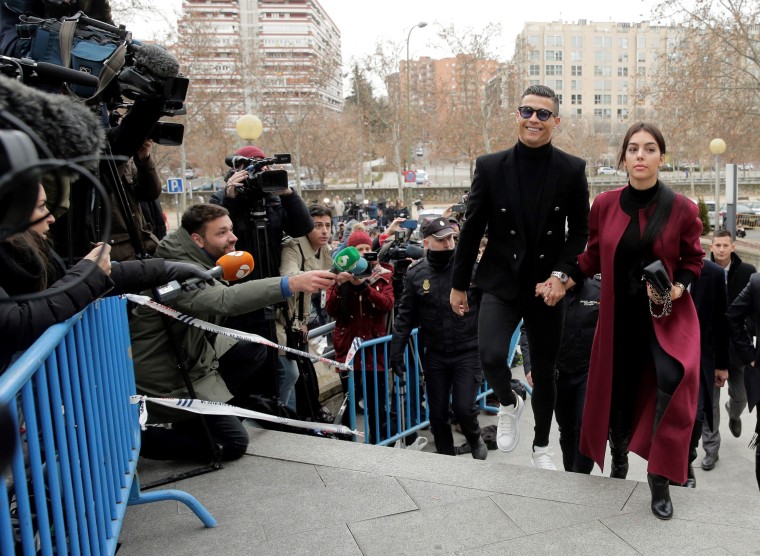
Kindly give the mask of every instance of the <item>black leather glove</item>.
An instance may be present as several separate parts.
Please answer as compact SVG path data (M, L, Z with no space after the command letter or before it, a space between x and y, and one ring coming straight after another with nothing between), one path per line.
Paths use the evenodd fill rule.
M391 361L391 368L393 373L400 378L404 378L406 373L406 366L403 360L397 360L395 361Z
M175 280L181 283L191 278L196 278L200 280L199 284L206 282L211 285L214 283L214 279L208 271L194 264L190 263L164 260L164 265L168 282L169 281Z

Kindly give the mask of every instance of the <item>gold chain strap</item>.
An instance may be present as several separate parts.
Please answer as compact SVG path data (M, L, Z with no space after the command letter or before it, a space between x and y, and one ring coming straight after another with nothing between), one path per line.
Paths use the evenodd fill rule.
M669 290L662 295L652 290L652 297L648 297L649 303L649 308L651 316L657 319L670 315L672 311L672 303ZM662 311L659 315L654 312L653 296L655 301L662 305Z

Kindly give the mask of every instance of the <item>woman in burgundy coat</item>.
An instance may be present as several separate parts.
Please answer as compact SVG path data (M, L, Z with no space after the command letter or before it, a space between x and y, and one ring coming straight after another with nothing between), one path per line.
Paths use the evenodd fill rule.
M394 305L394 299L392 279L394 269L390 265L376 261L371 263L373 271L369 278L358 278L346 272L341 272L336 278L336 283L328 289L326 300L326 312L336 320L333 340L336 361L344 362L354 339L369 340L387 335L387 318ZM377 382L377 395L379 407L375 409L375 377L371 374L374 368L383 372L385 364L382 346L378 346L377 350L367 348L364 359L366 371L366 390L365 405L368 418L365 427L371 443L376 443L386 435L381 432L386 422L385 402L386 386L386 375L378 371ZM371 250L372 238L363 230L352 232L348 239L347 246L355 246L361 255ZM360 351L354 361L354 367L357 371L361 370L362 360ZM347 379L344 372L340 374L344 393L347 393ZM361 393L360 373L356 373L356 392ZM373 357L375 351L377 355L376 362Z
M652 511L658 518L669 519L673 513L668 487L669 480L681 484L686 481L689 445L696 409L700 363L700 334L696 311L687 287L700 273L704 254L699 241L702 228L696 205L658 181L658 168L663 162L666 150L664 138L656 125L638 122L627 131L618 163L628 171L629 184L625 187L598 195L590 211L588 247L578 260L581 271L589 277L600 271L603 276L599 319L592 352L583 420L580 449L602 467L610 424L616 424L629 433L629 449L648 460L648 481L652 495ZM642 268L659 259L664 264L672 284L669 294L673 306L670 315L663 303L642 280Z

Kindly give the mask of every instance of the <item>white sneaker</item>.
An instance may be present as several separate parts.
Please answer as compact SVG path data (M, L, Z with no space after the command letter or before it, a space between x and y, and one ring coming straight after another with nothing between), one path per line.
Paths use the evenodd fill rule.
M524 408L524 402L520 396L515 393L516 401L514 405L500 405L498 415L498 419L496 441L498 449L505 452L512 452L516 447L520 439L519 420Z
M531 466L541 469L554 470L558 470L552 460L554 453L551 451L549 446L543 447L534 446L531 461Z

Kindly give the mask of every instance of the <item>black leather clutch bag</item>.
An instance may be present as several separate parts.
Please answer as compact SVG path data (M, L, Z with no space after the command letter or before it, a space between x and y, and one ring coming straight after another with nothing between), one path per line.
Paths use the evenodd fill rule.
M661 260L656 260L643 269L643 279L647 281L656 293L660 296L664 296L670 293L671 287L671 282L667 272Z

